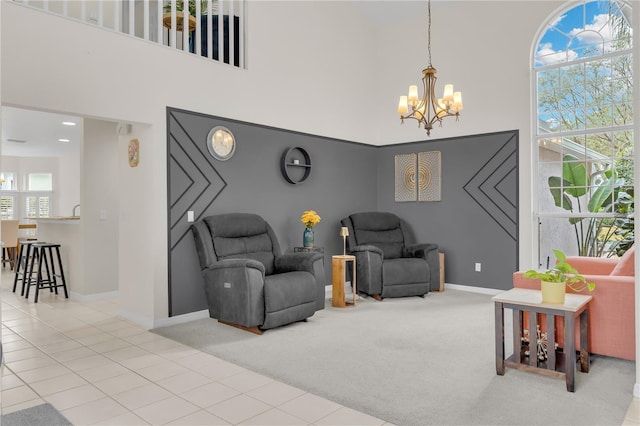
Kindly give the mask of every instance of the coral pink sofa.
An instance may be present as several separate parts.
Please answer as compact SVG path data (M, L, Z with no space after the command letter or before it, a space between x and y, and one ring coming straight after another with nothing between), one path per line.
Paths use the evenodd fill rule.
M630 360L635 360L635 339L634 254L634 246L621 259L568 256L567 261L591 282L596 284L596 289L590 293L586 290L580 293L593 296L589 309L589 344L591 353ZM516 288L540 289L540 281L523 278L524 271L520 271L513 274L513 283ZM556 339L562 347L564 329L561 319L556 318ZM576 348L579 348L579 339L576 338ZM545 330L545 325L542 320L541 328ZM567 292L575 292L567 288Z

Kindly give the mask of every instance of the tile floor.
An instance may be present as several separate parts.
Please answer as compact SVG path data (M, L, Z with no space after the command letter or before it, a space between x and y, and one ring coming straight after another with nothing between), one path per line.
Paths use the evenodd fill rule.
M1 379L2 415L47 402L55 407L75 425L390 425L383 421L266 377L147 331L117 316L116 301L87 302L81 303L45 292L40 294L38 305L11 292L13 276L3 269L1 280L2 340L5 358Z
M3 269L1 278L2 340L5 357L1 372L1 401L3 414L49 402L75 425L379 425L392 426L384 421L266 377L147 331L117 316L117 303L113 301L89 302L82 303L41 292L39 303L35 304L11 292L12 274ZM640 425L640 399L634 397L622 425Z

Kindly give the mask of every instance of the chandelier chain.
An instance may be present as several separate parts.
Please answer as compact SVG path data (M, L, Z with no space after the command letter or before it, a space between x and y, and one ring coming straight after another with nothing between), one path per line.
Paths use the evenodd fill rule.
M428 40L428 67L432 67L431 54L431 1L429 0L428 3L428 32L427 36Z

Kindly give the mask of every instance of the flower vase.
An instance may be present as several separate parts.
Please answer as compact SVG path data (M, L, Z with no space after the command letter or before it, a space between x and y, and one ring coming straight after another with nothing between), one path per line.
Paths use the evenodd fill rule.
M303 234L303 246L307 248L311 248L314 247L314 232L312 228L306 227Z

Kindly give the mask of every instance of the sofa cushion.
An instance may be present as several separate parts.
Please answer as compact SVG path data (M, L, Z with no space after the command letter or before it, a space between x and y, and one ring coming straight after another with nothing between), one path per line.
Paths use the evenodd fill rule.
M635 255L634 257L635 250L635 244L631 248L626 251L610 274L612 276L635 276Z
M385 259L392 259L402 257L405 244L404 241L404 235L401 229L398 217L391 213L379 212L356 213L350 216L354 231L354 235L357 245L373 245L380 248L383 252Z

